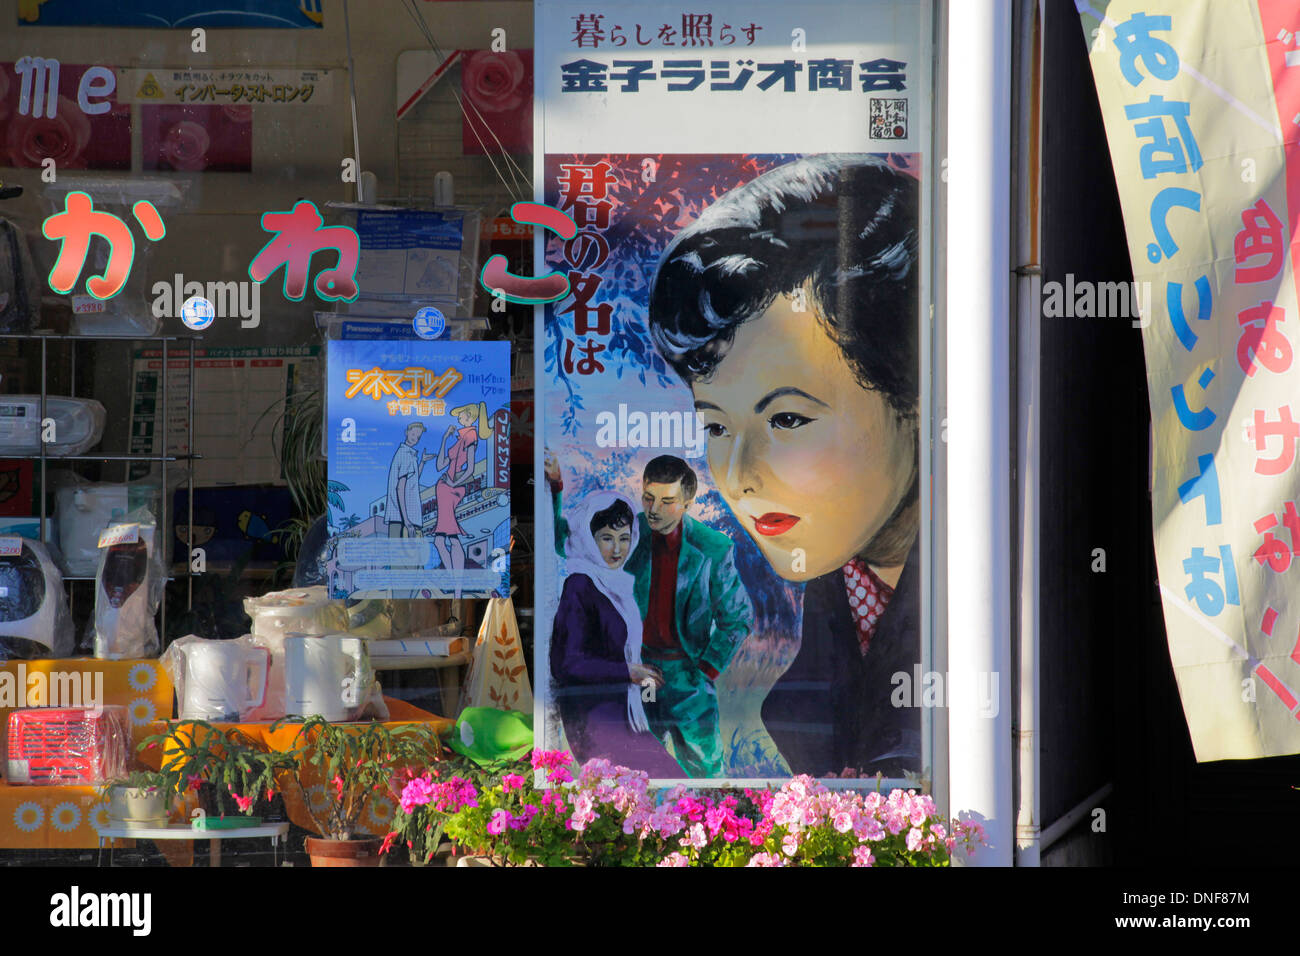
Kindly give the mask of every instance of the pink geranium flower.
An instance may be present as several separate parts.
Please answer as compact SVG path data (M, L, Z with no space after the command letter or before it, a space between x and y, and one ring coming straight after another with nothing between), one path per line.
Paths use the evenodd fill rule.
M434 785L430 777L426 774L419 777L412 778L403 788L399 801L402 809L405 813L410 814L415 807L429 804L434 796Z
M657 864L658 867L689 867L691 864L690 858L679 852L672 852Z

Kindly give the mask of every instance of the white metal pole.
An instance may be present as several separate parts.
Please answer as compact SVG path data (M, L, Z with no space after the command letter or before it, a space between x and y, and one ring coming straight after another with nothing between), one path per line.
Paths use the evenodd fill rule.
M1040 302L1041 274L1033 220L1037 213L1037 179L1033 165L1034 120L1039 101L1034 67L1036 56L1035 23L1041 9L1038 0L1022 0L1018 12L1017 101L1017 179L1016 266L1017 276L1018 350L1017 387L1019 526L1020 543L1018 576L1020 591L1018 630L1018 738L1016 848L1017 866L1040 866L1040 695L1039 655L1040 471L1041 426L1040 407Z
M974 865L1011 865L1013 846L1013 796L1011 680L1010 283L1010 191L1012 0L960 0L949 4L948 164L947 365L949 436L948 463L949 727L950 810L983 823L989 845L974 856Z

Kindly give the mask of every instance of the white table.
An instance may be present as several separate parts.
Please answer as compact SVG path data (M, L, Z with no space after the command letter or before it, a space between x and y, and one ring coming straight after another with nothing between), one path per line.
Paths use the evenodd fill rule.
M219 867L221 863L221 841L228 839L257 838L262 837L270 838L273 849L273 863L280 839L288 835L289 822L282 822L228 829L196 829L187 824L170 824L163 827L135 828L116 826L97 828L101 861L105 841L116 838L162 840L210 840L209 860L211 867ZM112 866L112 845L109 849L109 865Z
M395 656L370 656L370 665L375 671L427 669L440 670L439 679L443 709L450 714L458 713L457 709L460 685L460 675L459 668L470 663L471 656L468 651L446 656L411 655Z

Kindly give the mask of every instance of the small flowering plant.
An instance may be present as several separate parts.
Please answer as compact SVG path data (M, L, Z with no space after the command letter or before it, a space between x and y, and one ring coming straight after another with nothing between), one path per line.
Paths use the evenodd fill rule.
M162 747L160 779L169 794L188 791L195 791L200 806L211 816L258 815L267 808L279 789L278 779L294 767L292 755L270 751L236 728L221 730L203 720L169 721L162 733L145 738L140 745L141 751Z
M458 776L451 776L445 781L440 780L441 770L428 770L418 775L408 768L399 778L402 786L394 788L398 798L398 807L394 816L393 829L385 838L380 850L381 854L388 854L397 842L406 843L412 864L423 865L430 861L441 843L446 817L464 806L473 804L476 799L476 788L469 780Z
M305 772L324 782L328 799L325 807L317 809L305 797L303 801L321 837L336 840L350 840L374 792L389 790L394 772L406 767L423 767L437 760L442 752L440 739L427 725L411 724L390 728L381 723L355 724L333 724L318 715L301 722L290 757L295 771L290 778L301 790ZM273 731L287 721L279 721L271 727ZM297 724L298 718L286 722Z
M716 791L703 796L680 786L661 793L650 792L647 775L595 758L577 769L568 753L535 751L531 757L532 784L521 767L477 783L459 776L412 790L458 846L489 857L496 865L517 865L531 858L544 865L717 866L947 866L957 845L972 853L985 840L980 824L942 821L931 797L912 791L871 792L833 791L806 775L793 778L779 790Z
M644 834L657 833L671 847L659 866L947 866L957 844L972 853L984 838L982 827L976 823L944 823L937 815L932 797L895 789L885 796L878 792L832 791L808 776L796 776L776 792L745 790L743 797L728 795L716 800L674 790L648 817L631 821Z
M538 779L557 784L573 780L570 756L535 752L530 760L516 761L485 773L467 767L434 784L431 804L456 848L486 856L494 866L522 865L532 859L546 866L569 866L578 852L570 823L571 804L563 791L536 787Z

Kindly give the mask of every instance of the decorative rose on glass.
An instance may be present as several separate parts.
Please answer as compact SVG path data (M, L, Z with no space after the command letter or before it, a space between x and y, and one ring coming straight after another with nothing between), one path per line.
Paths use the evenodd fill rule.
M524 81L527 73L526 67L516 52L501 52L477 51L469 55L463 66L462 83L466 94L474 106L485 112L507 112L521 107L531 93Z

